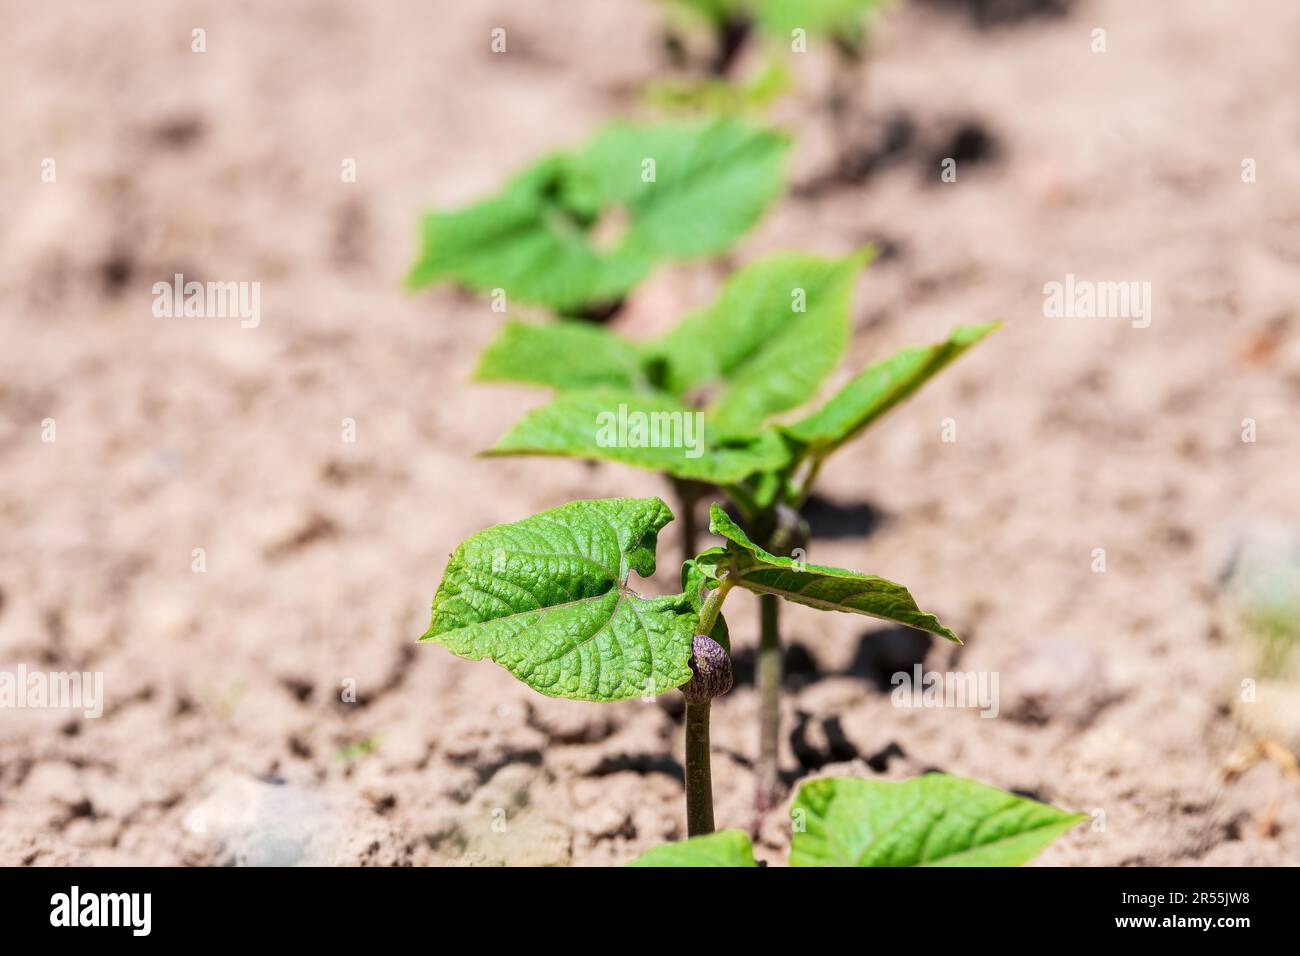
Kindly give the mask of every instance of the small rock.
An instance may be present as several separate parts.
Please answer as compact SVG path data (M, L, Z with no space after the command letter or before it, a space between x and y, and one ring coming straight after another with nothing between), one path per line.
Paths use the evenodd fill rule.
M1269 602L1300 603L1300 530L1275 522L1246 523L1232 530L1226 545L1216 557L1215 580L1224 592L1241 603Z
M208 796L190 809L182 821L187 834L222 864L250 866L334 865L356 862L357 841L372 842L373 835L362 832L355 820L374 817L373 809L359 800L349 801L333 798L318 789L287 783L278 784L235 775L218 781Z
M609 805L595 807L588 812L590 816L582 821L584 826L596 840L613 839L617 837L633 840L636 836L636 829L630 813Z
M1010 670L1002 674L1000 689L1005 701L1002 711L1012 719L1020 722L1038 724L1060 721L1081 728L1091 723L1102 709L1116 699L1100 654L1089 645L1073 641L1049 640L1038 644L1025 656L1016 661Z

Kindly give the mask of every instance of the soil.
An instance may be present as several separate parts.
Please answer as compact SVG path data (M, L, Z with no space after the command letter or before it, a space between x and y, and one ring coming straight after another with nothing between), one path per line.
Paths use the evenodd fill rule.
M645 113L639 91L666 68L661 12L650 0L504 2L50 3L10 18L0 37L0 87L6 139L0 185L0 667L103 672L106 704L98 720L58 710L0 710L0 864L614 864L684 832L681 714L673 699L590 706L541 698L497 668L415 644L448 551L472 531L581 497L665 493L656 476L614 466L475 458L541 394L469 381L476 356L502 323L486 301L449 289L404 293L420 209L475 199L543 150L578 142L606 118ZM958 3L905 4L882 23L858 83L858 160L848 178L822 103L833 56L791 57L800 86L774 113L797 137L789 195L726 260L663 268L632 295L612 326L645 337L709 299L730 266L787 247L839 254L870 240L883 248L855 298L856 339L842 373L961 323L1006 318L1007 326L825 467L810 558L899 579L968 641L958 650L845 615L784 611L791 652L783 772L789 785L814 772L902 779L935 768L1090 813L1092 818L1040 856L1040 864L1300 864L1300 788L1271 760L1224 777L1245 747L1290 731L1233 719L1234 701L1254 664L1218 580L1229 556L1268 534L1298 534L1300 211L1299 5L1082 0L1038 17L979 14ZM749 824L758 702L744 662L758 626L755 602L742 595L727 604L742 681L713 707L718 824ZM915 664L999 675L1000 713L893 707L888 675ZM151 286L180 272L188 278L262 282L262 321L155 318ZM1066 277L1151 282L1152 320L1044 317L1043 285ZM788 825L779 810L760 829L759 856L784 860ZM940 183L938 160L958 156L958 182ZM645 591L672 588L671 557ZM507 28L507 54L489 52L493 27ZM1297 684L1273 681L1269 692L1294 701ZM206 29L207 53L191 52L193 28Z

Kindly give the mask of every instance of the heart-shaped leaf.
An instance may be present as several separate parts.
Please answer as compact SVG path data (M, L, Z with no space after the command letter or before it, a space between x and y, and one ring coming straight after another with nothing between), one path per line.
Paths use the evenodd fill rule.
M795 866L1019 866L1033 859L1042 849L1086 817L966 779L940 774L930 774L899 783L852 778L823 778L804 783L790 809L794 825L790 862Z
M589 323L561 320L542 325L510 321L481 356L475 377L482 381L516 381L564 390L604 387L632 388L640 379L637 347L614 333Z
M654 847L628 863L628 866L647 867L757 867L749 835L739 830L726 830Z
M711 506L709 530L726 538L732 544L722 557L714 549L695 558L701 565L718 569L725 563L735 584L757 593L777 595L792 602L823 610L835 610L859 614L906 625L942 636L956 643L962 642L933 615L920 610L905 587L889 580L840 568L811 564L771 554L752 542L742 529L716 503Z
M783 429L786 434L809 447L815 455L825 455L854 437L895 406L908 398L930 379L973 345L999 327L1001 322L955 328L947 340L927 347L905 348L886 360L870 367L851 380L819 409Z
M657 533L673 516L662 500L621 498L572 502L521 521L484 530L468 538L453 553L433 601L431 626L420 640L439 643L457 655L474 660L489 658L544 695L575 699L610 701L665 692L690 680L689 661L697 612L685 594L643 599L627 586L631 571L645 577L654 573Z
M732 275L712 305L685 318L660 340L643 347L647 363L663 363L665 390L680 395L696 390L714 390L706 411L719 436L750 435L770 415L795 407L811 397L838 361L849 336L849 308L855 280L870 258L869 249L841 259L828 259L801 254L777 254L758 261Z
M578 160L598 201L616 204L626 209L629 220L624 241L617 248L621 254L639 254L649 258L687 259L721 252L733 244L758 218L782 188L784 160L791 141L783 135L734 119L720 119L705 123L643 125L612 123L600 132Z
M613 461L668 474L679 478L723 484L737 481L753 473L782 467L789 459L789 445L771 429L744 440L717 442L709 419L704 414L663 393L604 389L561 392L552 401L529 412L485 455L549 455Z
M455 211L427 213L422 222L422 253L406 279L413 288L449 278L481 292L499 288L512 300L569 312L619 299L662 259L685 259L717 253L731 246L759 217L781 188L787 138L732 119L706 123L651 125L611 124L578 152L551 154L510 180L499 195Z

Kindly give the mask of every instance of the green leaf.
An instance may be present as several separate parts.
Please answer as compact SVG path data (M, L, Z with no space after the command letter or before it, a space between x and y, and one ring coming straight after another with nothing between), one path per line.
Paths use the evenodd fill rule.
M718 582L716 571L717 565L726 555L726 548L714 546L683 563L681 579L683 590L692 600L697 609L702 608L704 601L704 590L714 588Z
M895 0L756 0L750 0L756 7L759 25L767 35L788 43L793 29L802 28L812 35L830 35L857 40L870 25L871 18L884 8L892 4Z
M933 615L921 611L905 587L889 580L844 569L799 562L791 558L773 555L752 542L742 529L716 503L711 506L709 529L732 543L725 557L717 557L713 550L696 557L696 561L717 570L726 564L736 584L759 594L774 594L792 602L819 609L856 613L925 630L960 644L960 640Z
M792 29L801 28L813 35L853 36L862 31L876 13L893 4L897 0L670 0L669 6L692 14L715 27L732 19L747 17L754 20L767 36L784 44L789 44Z
M847 777L807 781L800 789L791 811L796 823L789 862L794 866L1018 866L1032 860L1042 849L1086 817L966 779L940 774L930 774L903 782L886 782Z
M559 309L580 309L583 305L614 300L644 276L651 264L637 259L601 255L588 236L596 221L581 193L581 174L569 156L554 153L508 181L499 195L455 211L426 213L421 223L422 253L406 278L409 288L419 288L437 281L453 280L480 293L502 288L509 298Z
M642 126L619 123L608 125L591 144L582 158L596 198L626 207L631 222L619 253L685 260L726 250L752 225L781 190L787 137L732 119L720 119L704 124ZM647 160L654 160L654 182L643 181Z
M725 830L651 848L640 856L629 862L627 866L646 867L757 867L749 835L739 830Z
M420 640L441 644L462 658L492 660L544 695L574 699L610 701L663 692L690 680L689 658L697 615L686 595L644 599L627 586L631 571L646 577L654 573L657 533L673 516L659 498L575 501L515 523L496 526L471 536L454 551L433 601L431 627Z
M670 333L643 348L647 363L663 364L665 390L680 395L696 390L714 391L706 411L712 424L723 437L750 433L772 414L795 407L810 398L837 363L849 337L849 308L855 280L872 254L867 250L837 260L799 254L776 254L749 265L731 276L713 305L686 317Z
M536 325L513 321L509 322L481 356L475 377L482 381L517 381L564 390L606 386L630 388L640 379L637 347L611 332L589 323L562 320L543 325Z
M723 24L728 18L742 14L753 0L667 0L668 7L698 16L712 24Z
M567 312L619 299L660 260L693 258L718 253L731 246L759 217L781 188L788 141L784 136L734 120L718 120L706 124L608 125L578 152L551 154L510 180L499 195L455 211L427 213L422 222L422 254L407 277L408 285L417 288L439 280L455 280L479 292L502 288L509 298Z
M813 454L825 455L854 437L895 406L908 398L931 378L975 344L1002 325L996 322L982 325L961 326L953 330L947 340L927 347L905 348L886 360L870 367L855 377L817 411L782 429L787 435L810 447Z
M720 483L737 481L755 472L782 467L789 459L789 445L771 429L746 440L716 442L709 419L673 397L659 393L641 393L615 389L592 389L559 393L551 402L527 413L486 455L548 455L613 461L692 480Z

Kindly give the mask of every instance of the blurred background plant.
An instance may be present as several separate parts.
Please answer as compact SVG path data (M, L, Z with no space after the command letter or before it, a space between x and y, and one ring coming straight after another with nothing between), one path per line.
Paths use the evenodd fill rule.
M1275 762L1290 778L1300 785L1300 552L1300 531L1280 525L1255 525L1239 531L1230 554L1219 575L1227 626L1242 644L1250 666L1233 695L1231 710L1236 720L1252 738L1252 743L1237 753L1227 768L1228 777L1235 777L1261 759Z

